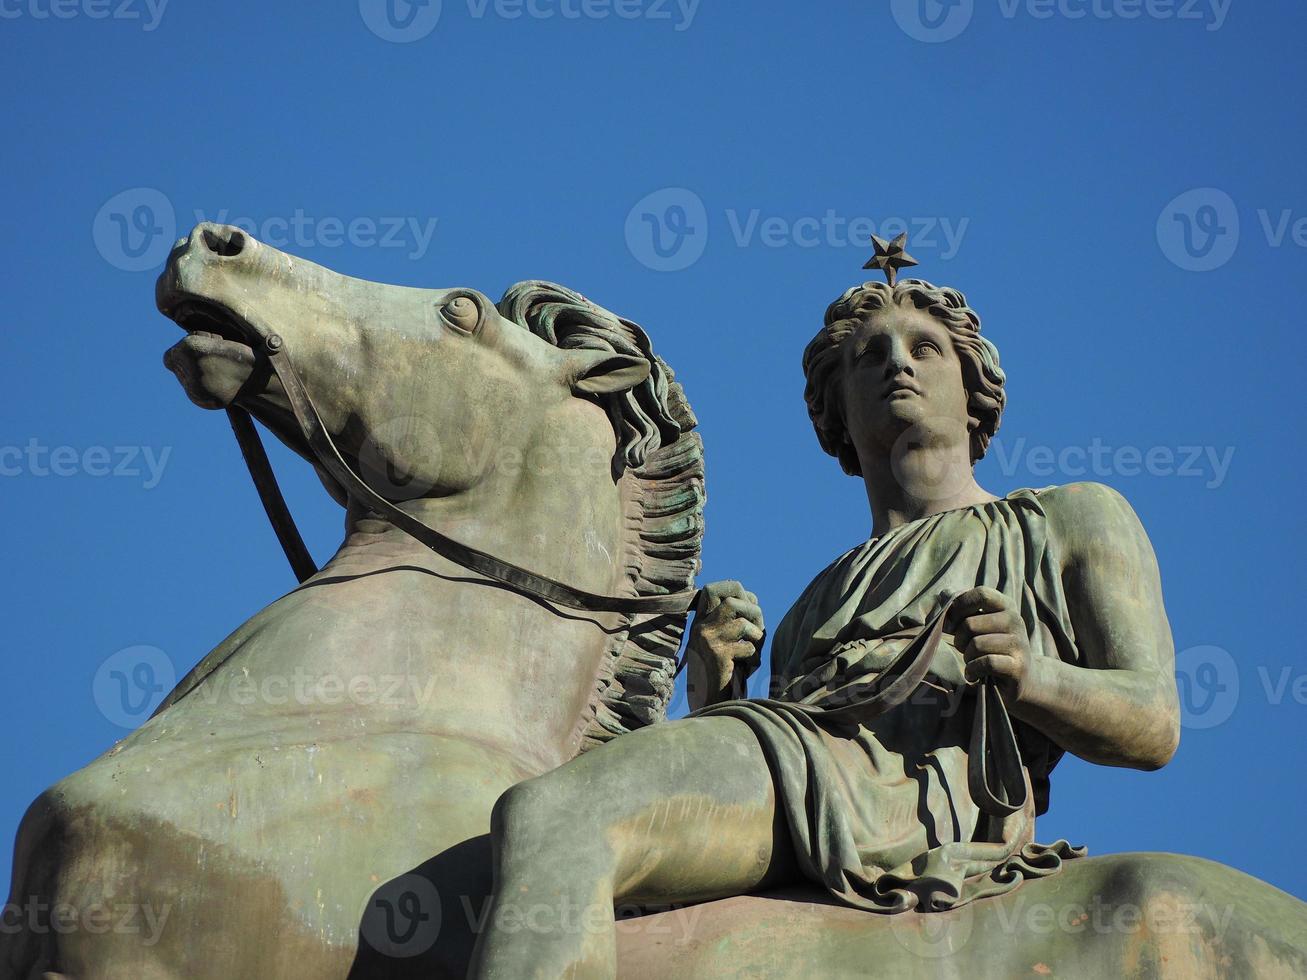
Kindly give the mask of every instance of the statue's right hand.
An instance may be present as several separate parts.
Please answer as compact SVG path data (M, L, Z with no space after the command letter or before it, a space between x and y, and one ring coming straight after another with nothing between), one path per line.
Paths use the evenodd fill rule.
M765 631L763 615L756 596L736 581L728 580L709 584L703 589L695 608L695 616L687 646L689 700L693 710L732 697L743 697L743 681L759 667Z

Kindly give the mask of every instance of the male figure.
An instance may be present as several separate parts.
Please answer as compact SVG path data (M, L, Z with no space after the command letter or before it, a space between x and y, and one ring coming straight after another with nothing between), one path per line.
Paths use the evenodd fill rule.
M1005 400L999 359L961 293L917 280L855 286L834 303L804 357L808 408L823 447L866 484L873 535L820 573L783 619L773 642L771 699L733 700L735 666L756 660L764 625L754 596L732 581L709 587L688 643L694 716L634 732L506 793L494 813L496 894L472 973L490 978L614 975L613 903L691 903L807 878L845 904L879 913L940 910L1008 890L1025 878L1055 873L1074 848L1033 844L1034 817L1047 808L1049 774L1064 750L1101 764L1154 770L1170 760L1179 739L1172 643L1152 547L1130 508L1114 491L1093 483L1015 492L1001 499L980 488L971 472L999 425ZM926 647L929 671L909 699L875 716L859 716L858 698ZM978 764L1011 713L1017 784L994 798ZM943 612L944 642L926 643Z

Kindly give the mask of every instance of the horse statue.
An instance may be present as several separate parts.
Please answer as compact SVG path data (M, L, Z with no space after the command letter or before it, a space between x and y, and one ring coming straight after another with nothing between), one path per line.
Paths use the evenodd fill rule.
M351 279L266 246L236 228L203 223L174 248L158 286L158 307L188 334L164 359L196 405L228 410L266 508L302 583L235 630L188 673L141 728L33 802L18 832L12 893L0 934L0 975L28 980L90 980L255 977L393 978L466 976L479 937L559 928L497 915L524 904L572 915L556 901L610 821L638 797L661 797L662 819L616 829L617 836L675 832L701 871L733 855L756 872L756 887L696 886L674 868L662 883L691 897L567 927L612 937L612 960L624 979L674 976L1133 977L1294 977L1307 975L1307 905L1229 867L1165 853L1076 857L1055 874L993 879L974 901L882 916L832 900L831 889L771 876L765 848L741 854L743 805L711 805L710 794L738 783L738 754L726 753L720 779L659 783L655 769L693 770L687 723L664 724L703 537L703 450L686 397L640 327L553 283L519 282L496 304L472 289L414 289ZM246 412L310 463L346 514L344 543L320 571L312 564L276 491ZM508 864L553 868L520 903L492 880L492 828ZM522 821L555 787L584 800L552 825Z
M193 402L209 410L240 405L313 465L346 514L344 541L324 567L243 624L198 663L138 730L37 798L18 831L11 906L31 913L24 929L0 933L0 973L7 977L121 978L463 976L490 881L487 833L492 805L508 787L665 714L686 615L576 611L467 570L395 527L333 479L307 444L283 385L261 351L277 335L343 460L405 514L472 548L580 590L621 599L673 595L693 584L703 531L703 453L690 405L641 328L562 286L536 281L514 284L497 304L472 289L412 289L349 278L261 243L237 228L205 223L176 245L158 284L157 306L188 333L164 358ZM122 928L60 927L59 909L99 910Z

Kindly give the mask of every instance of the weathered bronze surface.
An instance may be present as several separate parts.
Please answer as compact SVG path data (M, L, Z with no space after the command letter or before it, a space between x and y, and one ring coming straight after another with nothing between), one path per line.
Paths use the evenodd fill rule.
M324 473L324 487L346 506L346 535L338 552L309 581L259 612L198 663L145 726L38 798L23 821L17 845L14 892L48 903L136 905L169 912L157 944L145 946L139 935L42 932L0 936L0 973L27 978L48 970L79 978L399 976L463 975L489 882L488 831L491 806L505 789L621 732L660 718L669 695L685 617L561 611L468 572L348 501ZM239 403L301 455L309 454L278 384L257 351L273 331L283 337L332 437L371 484L414 516L464 543L588 592L629 597L677 592L693 585L702 530L702 452L690 407L641 329L562 287L536 281L514 285L497 305L475 290L412 289L351 279L266 246L233 228L203 224L175 248L158 288L159 306L189 333L165 358L192 400L207 409ZM393 958L385 954L386 886L412 872L430 879L443 898L445 911Z
M686 720L650 727L507 791L495 811L495 898L472 968L480 977L921 975L1196 976L1296 975L1307 969L1307 906L1243 875L1203 862L1157 855L1088 859L1064 841L1036 844L1035 817L1047 808L1052 769L1066 750L1092 762L1150 770L1169 762L1180 737L1173 648L1152 547L1128 503L1106 486L1085 483L993 496L978 485L972 473L1000 422L1006 395L998 355L960 292L897 276L905 242L878 242L874 262L889 281L855 286L834 302L804 358L809 413L823 448L866 484L873 536L822 571L784 617L774 637L769 698L739 701L739 671L755 663L764 621L754 595L735 582L712 585L688 643L697 712ZM1097 901L1145 922L1145 932L1049 936L1021 911L1027 901L1074 920ZM1221 921L1206 930L1157 923L1164 908L1200 902ZM616 903L675 907L625 925L619 945L603 914ZM921 938L943 928L943 948L923 949ZM971 922L982 935L965 949L960 927Z
M731 976L805 980L812 977L872 977L962 980L1023 978L1247 978L1289 980L1307 975L1307 904L1237 870L1195 857L1160 853L1137 853L1085 858L1068 863L1061 873L947 912L877 916L822 901L812 889L796 887L712 902L619 923L619 975L625 980Z
M0 972L20 978L419 977L911 976L1228 977L1307 975L1307 905L1257 880L1203 860L1156 853L1091 857L1064 841L1036 843L1035 828L1063 752L1106 765L1154 769L1169 761L1180 737L1171 642L1153 549L1127 502L1097 483L988 494L972 474L1000 422L1006 398L998 355L960 292L896 275L912 261L902 240L875 243L888 282L857 285L835 302L804 356L808 409L822 446L866 486L873 536L819 573L776 628L768 698L742 699L765 635L757 597L737 581L711 583L700 592L686 654L693 716L665 722L684 615L583 610L692 590L703 529L703 454L686 397L639 327L554 283L518 283L496 304L474 289L414 289L353 280L263 245L235 228L202 224L176 246L158 286L158 306L188 333L164 358L196 405L251 414L312 465L346 513L346 539L320 572L289 548L306 581L243 624L189 673L146 725L33 803L17 839L14 895L47 906L131 905L166 916L149 944L139 932L31 929L0 934ZM402 528L428 529L528 576L475 574L457 548L433 551ZM548 580L600 601L550 603L534 585ZM403 512L369 503L373 490ZM641 913L618 925L614 908Z

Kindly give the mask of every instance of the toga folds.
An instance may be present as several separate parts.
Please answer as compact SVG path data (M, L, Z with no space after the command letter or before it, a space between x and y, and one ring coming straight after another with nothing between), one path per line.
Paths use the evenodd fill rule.
M1065 860L1085 853L1062 840L1046 846L1033 842L1035 816L1047 810L1050 773L1062 753L1046 736L1014 719L1013 724L1027 782L1026 805L1007 817L987 816L970 796L967 771L977 688L964 685L962 657L949 642L940 643L925 679L908 700L871 720L831 719L794 708L795 702L820 708L846 703L850 693L868 685L918 635L952 596L979 585L998 589L1011 600L1027 627L1031 655L1080 662L1062 585L1057 548L1036 490L1019 490L1002 499L945 512L901 525L847 552L816 577L778 626L772 646L772 695L770 699L729 701L700 710L699 715L727 715L746 722L761 742L775 780L777 799L804 874L846 905L875 912L940 911L1013 889L1024 879L1054 874Z

